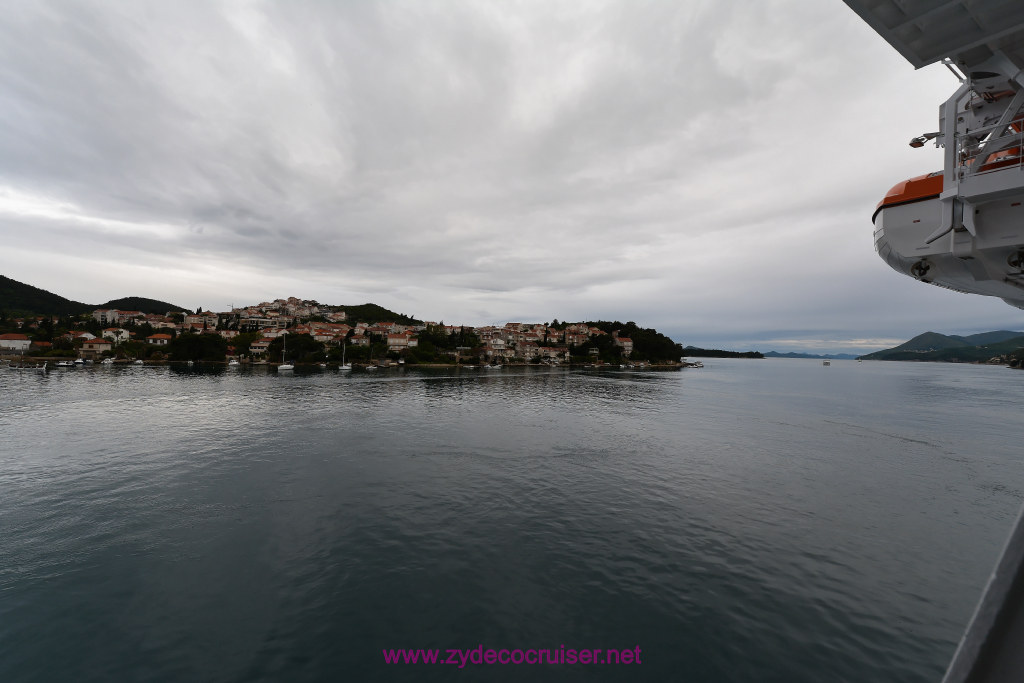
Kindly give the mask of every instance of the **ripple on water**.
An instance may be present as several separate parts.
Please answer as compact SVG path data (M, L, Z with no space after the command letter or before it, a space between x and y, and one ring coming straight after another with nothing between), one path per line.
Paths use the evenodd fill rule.
M715 361L699 373L580 373L527 369L492 374L438 371L361 374L188 371L162 368L76 370L57 377L0 377L0 390L9 404L0 415L0 608L0 680L318 680L344 672L355 679L451 680L448 669L384 668L379 651L386 647L643 647L644 668L544 667L529 670L531 679L772 680L934 680L940 675L1016 511L1024 484L1015 447L1022 432L1012 408L1024 392L1012 378L984 368L836 362L828 374L814 363ZM458 674L480 680L523 679L521 668L481 667Z

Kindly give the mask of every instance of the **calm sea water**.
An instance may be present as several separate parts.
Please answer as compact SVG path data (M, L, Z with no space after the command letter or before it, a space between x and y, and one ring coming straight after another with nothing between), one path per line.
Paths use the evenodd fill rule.
M0 681L650 680L705 681L938 681L1022 503L1024 374L1000 367L784 360L711 360L704 370L641 373L519 369L279 375L256 370L189 371L146 367L69 369L44 376L2 371L0 382ZM641 648L641 665L387 665L385 648L478 648Z

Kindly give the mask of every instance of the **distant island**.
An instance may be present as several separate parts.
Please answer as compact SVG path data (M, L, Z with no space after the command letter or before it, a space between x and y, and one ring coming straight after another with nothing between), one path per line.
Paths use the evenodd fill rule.
M1003 330L999 330L966 336L946 335L929 331L915 337L893 348L875 352L858 357L863 360L913 361L1008 364L1012 367L1020 367L1024 352L1024 332Z
M252 363L351 363L370 365L409 364L456 364L471 365L540 364L619 365L638 366L657 365L682 366L683 347L654 329L642 327L631 321L509 322L502 325L473 327L420 320L371 303L348 306L329 305L293 297L233 308L229 311L191 310L153 299L126 297L93 307L0 275L0 354L92 360L149 361L225 361L229 359Z
M764 358L765 355L757 351L752 351L740 352L715 349L705 349L692 346L686 346L683 350L683 357L704 357L727 358Z

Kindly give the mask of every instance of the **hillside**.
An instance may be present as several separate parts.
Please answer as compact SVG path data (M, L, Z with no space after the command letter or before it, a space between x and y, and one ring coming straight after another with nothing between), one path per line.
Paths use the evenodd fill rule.
M419 325L422 321L403 314L397 313L376 304L368 303L362 305L352 306L331 306L346 312L346 322L350 323L363 322L371 323L378 322L391 322L408 325Z
M576 352L581 355L589 351L588 346L598 347L602 352L601 359L610 359L616 357L618 353L611 333L618 332L619 336L632 339L634 357L641 358L655 362L678 361L683 354L681 345L652 328L642 328L631 321L624 323L617 321L587 321L585 325L602 330L607 334L590 339L587 343L578 346ZM564 328L567 323L562 323L554 327Z
M121 310L126 311L140 311L144 313L149 313L163 315L171 311L179 312L187 309L169 303L142 297L126 297L107 302L92 308L104 308Z
M927 352L939 350L972 346L964 337L945 335L930 331L919 335L891 349L875 353L896 352Z
M74 301L42 289L0 275L0 309L8 314L19 315L29 314L66 316L88 313L98 308L141 311L145 313L165 314L169 311L180 311L184 308L172 304L142 297L127 297L96 305Z
M893 348L872 353L861 357L866 360L906 360L944 362L983 362L995 357L1010 354L1024 347L1024 332L1016 332L1001 330L966 336L944 335L932 332L927 332Z
M84 303L73 301L39 288L0 275L0 309L8 314L19 315L30 314L67 316L90 312L94 307Z

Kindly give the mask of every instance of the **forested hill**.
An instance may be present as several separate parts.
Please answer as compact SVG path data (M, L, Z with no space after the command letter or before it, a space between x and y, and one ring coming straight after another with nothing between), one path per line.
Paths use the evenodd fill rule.
M42 315L76 315L90 311L95 307L84 303L73 301L39 288L0 275L0 309L8 314L17 315L32 313Z
M407 315L395 312L373 303L367 303L356 306L331 306L345 312L347 322L351 324L362 322L372 323L379 322L392 322L405 325L417 325L423 322Z
M172 311L185 311L185 308L161 301L142 297L126 297L119 299L113 300L92 308L98 308L115 309L125 311L140 311L143 313L149 313L163 315Z
M761 352L753 351L740 352L715 349L704 349L691 346L687 346L684 350L684 357L706 357L729 358L765 358Z
M74 301L42 289L0 275L0 309L9 315L25 315L29 314L65 316L86 313L98 308L125 310L164 314L170 311L180 311L184 308L172 304L142 297L129 297L113 300L103 304L95 305Z
M633 343L633 350L635 355L649 360L653 362L678 361L683 355L682 346L671 339L652 328L641 328L632 321L624 323L617 321L592 321L583 323L590 327L595 327L610 335L617 330L619 336L631 339Z
M872 353L861 357L866 360L906 360L956 362L969 362L984 361L1016 351L1024 347L1024 332L1000 330L966 336L948 335L932 332L926 332L893 348Z

